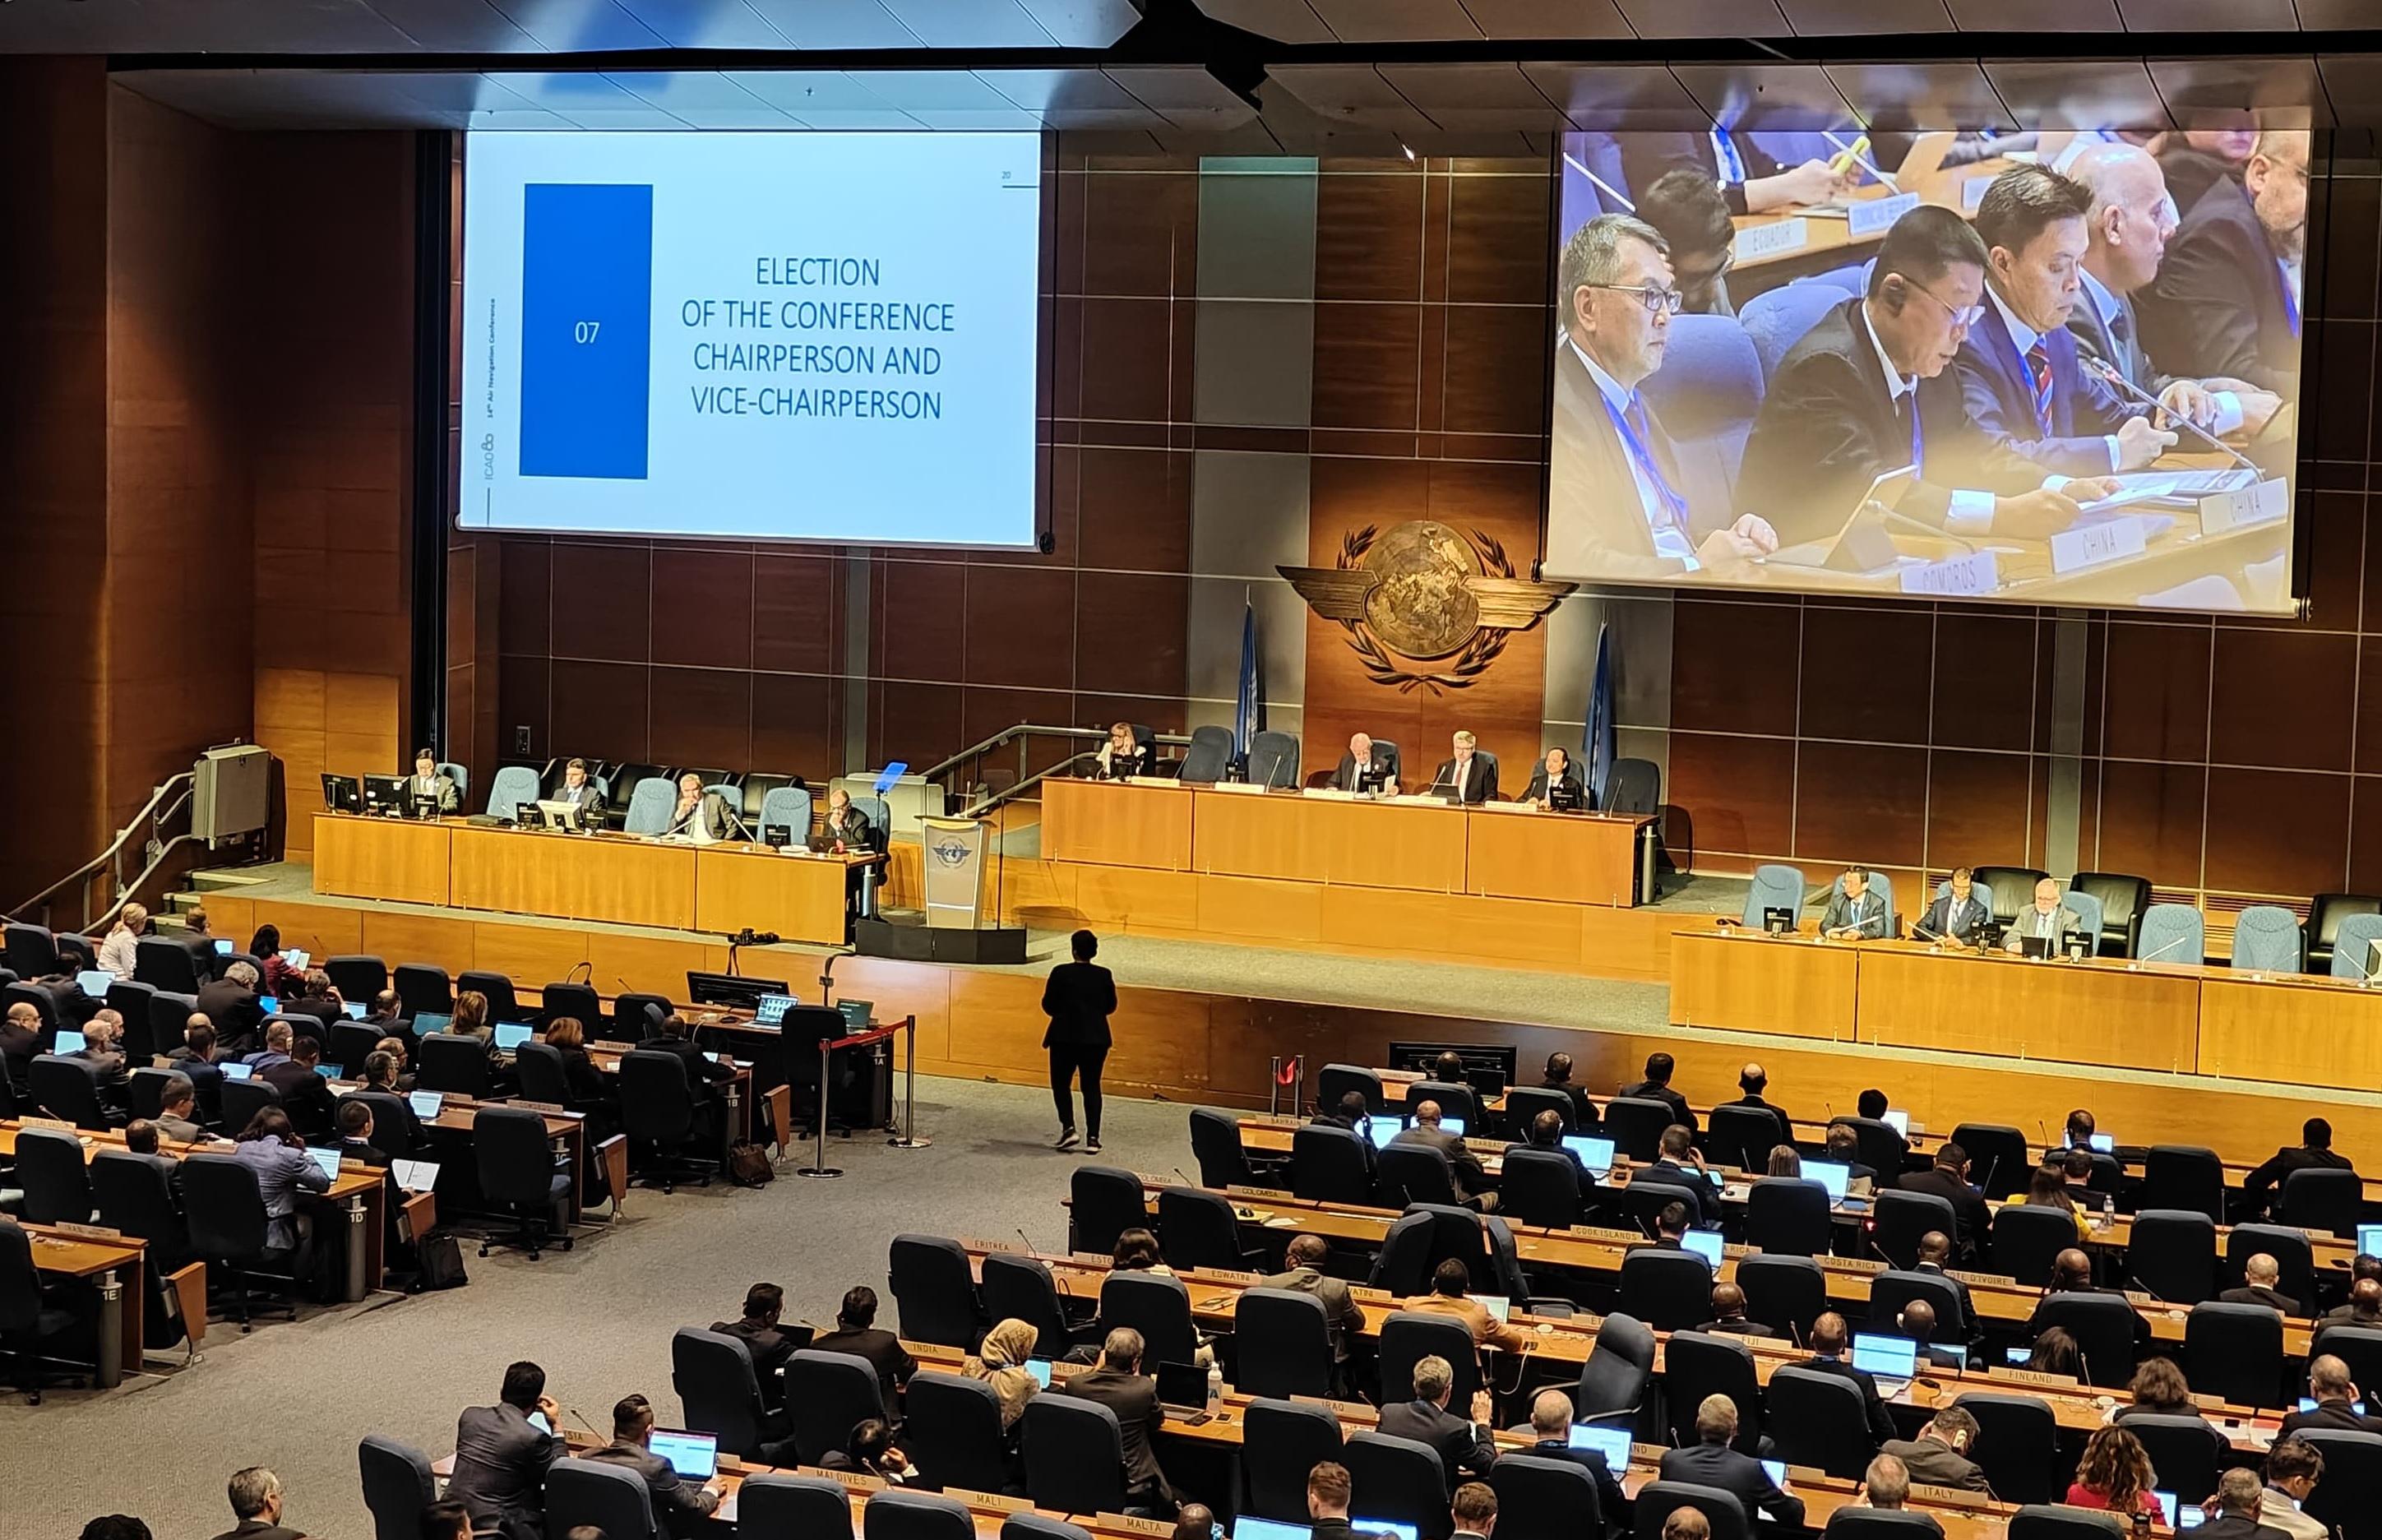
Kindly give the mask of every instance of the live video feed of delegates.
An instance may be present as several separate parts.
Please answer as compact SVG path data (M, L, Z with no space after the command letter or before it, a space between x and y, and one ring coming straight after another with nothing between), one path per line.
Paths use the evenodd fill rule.
M465 148L463 459L459 515L464 528L1027 548L1037 539L1035 424L1040 142L1037 134L653 133L471 133Z
M1729 131L1565 135L1556 150L1559 195L1544 576L1579 580L2272 613L2290 611L2291 495L2299 413L2302 288L2309 190L2309 134L2240 127L2221 130L1886 134Z

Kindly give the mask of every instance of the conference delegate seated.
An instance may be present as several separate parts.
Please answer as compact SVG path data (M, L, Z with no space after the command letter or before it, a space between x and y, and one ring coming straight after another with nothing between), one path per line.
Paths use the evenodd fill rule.
M1631 1503L1600 1449L1572 1447L1568 1439L1574 1413L1574 1401L1561 1390L1550 1388L1540 1391L1533 1400L1527 1433L1533 1442L1527 1453L1576 1464L1588 1472L1597 1490L1599 1513L1608 1529L1627 1521ZM1601 1540L1591 1533L1581 1540Z
M1713 1284L1711 1293L1713 1318L1698 1325L1695 1330L1709 1335L1725 1335L1762 1338L1773 1337L1779 1335L1766 1324L1753 1321L1747 1315L1747 1304L1742 1287L1735 1282L1723 1281Z
M1676 1071L1676 1060L1672 1054L1659 1051L1649 1054L1644 1065L1644 1077L1639 1082L1623 1088L1620 1094L1625 1097L1658 1100L1669 1106L1673 1122L1684 1127L1691 1135L1698 1131L1698 1122L1686 1098L1671 1087L1671 1080Z
M1664 174L1637 199L1636 216L1660 232L1668 244L1675 281L1682 297L1681 314L1734 317L1737 314L1726 284L1734 263L1735 226L1723 191L1714 181L1681 167Z
M2364 1397L2351 1376L2346 1361L2332 1353L2315 1355L2309 1365L2309 1398L2314 1404L2310 1410L2290 1411L2281 1420L2279 1438L2308 1429L2328 1429L2382 1434L2382 1416L2374 1416L2361 1410Z
M839 787L830 790L820 838L821 848L838 854L871 854L879 847L879 836L866 815L854 806L848 792Z
M706 791L699 775L690 772L680 776L678 798L661 837L686 839L697 844L718 843L731 838L732 819L724 799L717 793Z
M566 763L563 781L551 799L579 809L583 822L590 826L597 824L605 815L607 805L603 791L589 777L587 762L583 758L574 757Z
M1887 934L1889 918L1884 897L1869 888L1867 869L1855 866L1845 869L1823 915L1821 929L1823 936L1847 939L1882 939Z
M1849 169L1842 173L1816 158L1787 167L1770 155L1750 133L1722 127L1703 131L1639 131L1618 134L1624 177L1629 190L1640 198L1668 173L1685 169L1720 189L1729 215L1737 216L1780 211L1826 203L1851 191L1860 178Z
M2291 1172L2306 1169L2354 1170L2351 1161L2331 1149L2332 1131L2328 1119L2317 1115L2303 1122L2302 1147L2285 1147L2246 1175L2241 1182L2240 1219L2253 1220L2264 1217Z
M85 1047L67 1056L92 1066L95 1088L104 1105L120 1112L128 1105L129 1067L121 1048L124 1026L120 1015L112 1009L103 1009L84 1026Z
M321 1062L321 1044L313 1037L295 1038L287 1059L259 1070L255 1078L272 1086L280 1097L280 1104L301 1137L311 1140L326 1138L332 1131L338 1103L326 1078L316 1071Z
M1735 1495L1749 1517L1758 1513L1788 1529L1801 1526L1805 1511L1802 1500L1782 1491L1757 1459L1731 1448L1737 1432L1739 1415L1735 1402L1726 1395L1713 1393L1700 1402L1694 1423L1699 1442L1693 1447L1671 1449L1663 1455L1658 1470L1661 1481L1686 1482L1724 1490Z
M615 1403L611 1443L585 1454L586 1460L624 1468L643 1482L650 1507L668 1534L683 1537L700 1534L720 1501L720 1493L708 1484L682 1482L670 1461L652 1452L649 1444L656 1418L646 1397L633 1393Z
M1066 1380L1065 1394L1103 1404L1116 1414L1121 1432L1127 1502L1136 1508L1171 1513L1175 1498L1156 1456L1156 1436L1165 1423L1165 1410L1157 1396L1154 1378L1139 1373L1146 1342L1139 1332L1128 1327L1117 1327L1107 1333L1094 1368Z
M1434 775L1430 790L1431 794L1451 796L1461 804L1476 805L1499 799L1498 762L1494 755L1478 749L1476 734L1460 729L1453 734L1450 759L1442 763Z
M2031 903L2005 930L2004 950L2016 955L2024 951L2026 939L2039 939L2046 955L2058 955L2064 951L2069 935L2084 931L2082 918L2061 903L2059 890L2056 881L2046 878L2036 883Z
M1851 1383L1860 1390L1872 1444L1882 1444L1895 1437L1895 1431L1872 1374L1854 1366L1847 1357L1850 1342L1850 1328L1841 1313L1827 1310L1815 1318L1808 1336L1812 1356L1799 1367L1836 1375Z
M1349 1337L1362 1333L1365 1322L1364 1311L1354 1300L1348 1284L1321 1271L1330 1262L1330 1245L1319 1236L1302 1234L1294 1238L1284 1251L1285 1271L1264 1277L1259 1287L1311 1294L1324 1309L1328 1337L1336 1364L1347 1361Z
M2157 277L2138 302L2144 342L2159 367L2176 374L2233 376L2289 398L2297 394L2302 314L2293 268L2305 255L2311 137L2305 129L2260 132L2239 181L2221 178L2195 203L2188 203Z
M1529 1334L1492 1316L1485 1305L1468 1296L1470 1282L1467 1266L1461 1259L1450 1258L1441 1261L1433 1271L1430 1292L1406 1299L1399 1308L1406 1312L1450 1317L1464 1323L1477 1347L1489 1347L1509 1352L1519 1351L1532 1341Z
M259 991L260 977L256 967L244 960L229 964L223 976L202 986L196 998L196 1009L212 1022L223 1050L236 1054L252 1047L264 1016Z
M834 1331L817 1337L810 1346L818 1350L850 1354L866 1361L876 1372L886 1407L894 1407L897 1390L906 1384L917 1367L895 1334L874 1325L879 1302L874 1288L856 1285L846 1292L840 1305Z
M149 915L144 906L133 901L124 906L116 923L106 933L98 950L97 964L99 968L120 979L133 978L137 960L137 947L140 938L148 933Z
M466 1409L460 1414L455 1437L455 1452L445 1495L469 1508L476 1533L538 1540L544 1535L544 1485L553 1464L568 1451L556 1429L562 1416L561 1407L546 1392L546 1374L536 1362L520 1360L507 1366L497 1404Z
M1975 932L1991 918L1988 906L1975 895L1970 867L1956 867L1949 877L1948 891L1933 900L1914 928L1914 934L1928 940L1941 939L1964 946L1972 944Z
M1882 1446L1881 1453L1894 1456L1905 1464L1911 1479L1932 1485L1977 1492L1991 1491L1982 1467L1968 1456L1979 1440L1980 1427L1973 1413L1956 1405L1939 1408L1913 1439L1891 1440Z
M18 1001L10 1004L0 1020L0 1062L12 1086L21 1089L26 1085L31 1062L41 1053L40 1041L42 1023L39 1007L30 1002Z
M1497 1208L1497 1194L1489 1189L1489 1179L1479 1157L1467 1147L1463 1137L1442 1127L1443 1110L1437 1102L1426 1100L1414 1106L1412 1125L1393 1137L1389 1147L1418 1146L1437 1152L1447 1159L1455 1195L1461 1202L1487 1213Z
M414 772L403 784L410 810L426 807L442 816L457 813L460 807L460 793L453 779L439 771L435 750L424 746L414 756Z
M1560 746L1549 747L1535 770L1526 789L1516 800L1534 805L1541 810L1584 808L1587 805L1587 796L1583 782L1566 750Z
M1130 722L1119 721L1111 724L1109 738L1096 753L1093 773L1095 779L1120 780L1148 773L1148 750L1138 742Z
M1739 1098L1724 1105L1761 1110L1771 1114L1780 1126L1780 1141L1792 1145L1795 1121L1784 1108L1764 1098L1768 1083L1766 1071L1759 1062L1749 1061L1740 1070L1739 1082L1741 1094Z
M1451 1490L1465 1472L1486 1476L1498 1457L1492 1434L1493 1402L1486 1388L1475 1390L1468 1408L1468 1420L1451 1413L1446 1407L1453 1390L1453 1367L1446 1359L1434 1354L1417 1360L1412 1371L1413 1398L1381 1408L1377 1430L1385 1435L1411 1439L1437 1451Z
M2069 1248L2057 1252L2052 1276L2038 1305L2020 1332L2020 1337L2031 1341L2048 1328L2044 1321L2044 1305L2062 1293L2104 1294L2124 1300L2124 1290L2118 1288L2104 1288L2094 1285L2092 1261L2088 1254L2080 1249ZM2137 1359L2144 1357L2151 1341L2148 1320L2129 1306Z
M1388 796L1398 794L1398 764L1394 750L1377 745L1367 733L1357 732L1352 737L1328 784L1333 789L1347 792L1373 791Z

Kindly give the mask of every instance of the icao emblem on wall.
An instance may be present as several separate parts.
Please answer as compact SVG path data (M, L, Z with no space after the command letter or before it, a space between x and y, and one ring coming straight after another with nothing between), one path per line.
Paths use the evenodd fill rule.
M1443 524L1423 519L1396 525L1384 534L1369 524L1346 536L1334 568L1277 567L1320 618L1340 622L1371 681L1408 693L1418 687L1434 694L1468 687L1501 654L1513 632L1528 629L1577 585L1519 579L1500 541L1477 529L1467 536Z

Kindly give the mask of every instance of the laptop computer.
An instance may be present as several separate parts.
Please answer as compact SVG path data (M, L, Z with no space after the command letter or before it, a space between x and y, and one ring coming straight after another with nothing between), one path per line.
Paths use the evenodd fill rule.
M494 1043L499 1051L511 1052L529 1041L534 1036L534 1029L527 1023L497 1023L493 1029Z
M1561 1138L1561 1145L1578 1157L1585 1168L1600 1177L1610 1172L1615 1155L1615 1143L1613 1140L1583 1135L1565 1135Z
M1710 1266L1716 1271L1722 1263L1724 1245L1723 1237L1719 1231L1689 1229L1682 1236L1683 1248L1703 1258Z
M440 1164L436 1162L400 1159L391 1162L391 1172L399 1188L409 1193L429 1192L435 1189Z
M1851 1361L1853 1367L1868 1373L1877 1379L1907 1382L1916 1376L1918 1344L1911 1338L1886 1334L1855 1333Z
M2303 1397L2298 1400L2297 1409L2302 1413L2313 1412L2316 1408L2316 1403L2313 1398ZM2357 1415L2362 1416L2365 1415L2365 1403L2362 1400L2352 1403L2351 1411Z
M336 1149L308 1148L307 1154L328 1178L336 1180L339 1173L339 1153Z
M453 1020L451 1013L433 1013L425 1012L413 1016L413 1027L417 1039L446 1031Z
M1906 1110L1888 1108L1881 1118L1899 1135L1907 1140L1909 1133L1909 1115Z
M838 1002L836 1009L843 1016L847 1028L855 1032L867 1029L873 1016L874 1003L870 1001L847 999Z
M1617 1477L1627 1471L1630 1460L1631 1439L1627 1429L1576 1423L1568 1429L1567 1443L1570 1448L1596 1449L1602 1456L1608 1469Z
M314 1067L314 1073L325 1080L334 1080L338 1078L340 1071L339 1066L335 1065L318 1063Z
M1467 1298L1483 1306L1496 1322L1501 1324L1506 1324L1510 1318L1511 1304L1509 1300L1502 1296L1476 1294L1467 1294Z
M2368 1255L2382 1255L2382 1224L2361 1224L2356 1226L2356 1245L2359 1253Z
M1443 1115L1439 1125L1443 1131L1459 1137L1463 1136L1466 1130L1465 1120L1460 1117Z
M85 997L93 1000L104 1000L115 980L114 975L104 970L94 969L79 972L76 977L79 989Z
M55 1034L51 1053L59 1055L68 1055L82 1052L87 1047L87 1038L81 1030L61 1028Z
M1352 1518L1350 1522L1353 1533L1369 1540L1420 1540L1418 1525L1390 1521L1361 1518Z
M407 1094L408 1105L417 1117L426 1119L437 1117L441 1108L443 1093L434 1090L417 1090Z
M1802 1163L1802 1174L1805 1179L1818 1182L1825 1188L1832 1203L1841 1203L1848 1196L1850 1170L1849 1165L1835 1163L1807 1160Z
M227 938L215 938L212 948L216 956L230 956L235 950L233 942Z
M247 1080L252 1078L254 1073L252 1066L236 1062L225 1062L217 1066L220 1074L227 1079L240 1080ZM80 1038L79 1033L74 1035Z
M343 1012L347 1018L352 1020L361 1020L367 1015L368 1006L362 1002L344 1002L342 1007Z
M1787 1467L1785 1461L1774 1460L1763 1460L1759 1462L1774 1485L1783 1490L1787 1485Z
M1051 1362L1046 1359L1028 1359L1023 1366L1037 1379L1038 1388L1048 1389L1052 1382L1053 1371Z
M2150 1494L2158 1506L2161 1523L2171 1529L2176 1527L2178 1520L2178 1497L2174 1492L2155 1490Z
M1243 1515L1233 1526L1234 1540L1308 1540L1311 1534L1310 1526Z
M2113 1153L2115 1147L2114 1135L2095 1132L2089 1137L2090 1147L2094 1152L2106 1153Z
M717 1472L717 1435L706 1433L657 1427L651 1431L648 1441L649 1451L667 1460L681 1481L708 1481Z
M755 1010L755 1025L770 1027L780 1026L795 1002L792 996L781 994L764 995L758 1002Z
M1155 1376L1158 1398L1162 1405L1187 1412L1200 1412L1206 1410L1208 1379L1206 1371L1195 1364L1161 1362L1157 1365Z
M264 1015L269 1017L278 1013L280 1002L277 997L267 994L259 996L258 1004Z
M1372 1115L1363 1119L1363 1131L1369 1141L1378 1148L1386 1146L1405 1127L1405 1120L1400 1116L1389 1115Z

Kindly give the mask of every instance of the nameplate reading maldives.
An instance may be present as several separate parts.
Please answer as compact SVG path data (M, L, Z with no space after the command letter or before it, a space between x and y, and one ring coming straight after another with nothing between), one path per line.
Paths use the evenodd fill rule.
M1802 250L1809 243L1809 224L1807 218L1796 216L1778 220L1774 223L1740 229L1737 234L1735 243L1736 262L1743 264L1755 260L1781 255Z
M1848 236L1854 240L1866 240L1882 236L1900 216L1920 205L1920 197L1915 191L1883 198L1853 201L1847 205Z

